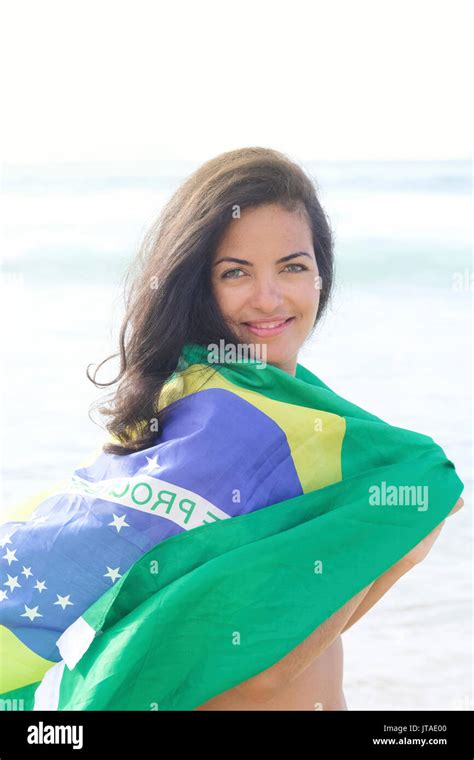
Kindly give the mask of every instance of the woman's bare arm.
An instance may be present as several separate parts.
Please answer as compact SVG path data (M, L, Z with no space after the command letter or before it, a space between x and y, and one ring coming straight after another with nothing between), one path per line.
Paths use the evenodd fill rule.
M394 584L398 579L426 557L443 526L444 521L412 550L375 581L366 587L323 623L299 645L274 665L250 679L225 692L231 704L233 696L245 697L258 703L263 703L274 697L277 692L291 682L331 645L335 638L360 619ZM460 498L450 514L459 510L465 502Z
M323 651L331 645L345 624L369 590L372 584L369 585L352 598L341 608L325 621L287 655L275 664L255 676L220 694L195 709L213 709L213 703L218 699L220 709L233 709L233 705L237 703L241 704L243 700L260 704L265 703L308 667Z
M257 702L266 702L292 681L301 673L332 644L356 609L361 603L373 584L371 583L352 598L341 608L319 626L301 643L297 646L287 655L275 664L229 691L251 699Z
M347 622L342 630L343 633L349 628L370 610L380 599L399 579L403 575L425 559L439 535L445 523L445 519L443 521L398 562L395 564L379 578L374 582L368 593ZM464 504L464 499L460 497L449 514L448 517L461 509Z
M373 583L368 593L346 623L341 632L343 633L368 612L395 583L407 572L414 566L403 558L394 565Z

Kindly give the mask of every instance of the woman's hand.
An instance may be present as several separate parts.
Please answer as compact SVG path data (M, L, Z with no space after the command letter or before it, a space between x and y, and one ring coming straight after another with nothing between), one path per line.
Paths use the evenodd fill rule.
M446 520L443 520L440 524L399 561L407 565L411 568L425 559L439 535ZM461 509L464 504L464 501L461 496L451 511L448 515L448 517Z

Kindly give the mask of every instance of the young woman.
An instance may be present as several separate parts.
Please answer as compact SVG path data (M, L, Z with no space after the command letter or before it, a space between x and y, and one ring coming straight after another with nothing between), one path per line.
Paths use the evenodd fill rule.
M300 349L312 334L327 305L333 281L333 240L329 222L319 202L314 185L304 170L277 151L256 147L227 152L203 164L177 190L146 237L138 258L138 275L132 277L120 339L120 369L117 388L108 405L99 410L110 417L107 427L115 439L104 447L108 453L124 455L147 448L157 437L157 429L141 425L143 420L156 419L154 400L167 379L175 371L182 346L186 343L250 346L269 363L294 376ZM199 706L197 710L347 710L343 689L343 652L341 634L362 617L404 573L425 557L442 528L441 524L397 564L351 599L282 660L260 674ZM460 498L453 511L463 506Z

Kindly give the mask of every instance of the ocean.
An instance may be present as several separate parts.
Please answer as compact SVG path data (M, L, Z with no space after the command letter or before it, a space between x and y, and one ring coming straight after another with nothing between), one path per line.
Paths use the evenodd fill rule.
M354 162L306 162L335 234L336 285L329 309L310 341L302 349L298 359L340 395L395 425L427 434L443 447L465 485L465 508L448 520L426 560L404 576L368 614L343 635L346 704L350 710L473 710L472 675L472 169L470 161L424 162ZM86 367L115 352L122 311L123 276L147 229L170 194L197 164L164 161L160 162L38 165L4 165L2 174L3 226L2 267L0 277L3 374L1 390L2 442L2 503L8 507L69 475L104 440L105 432L87 416L90 403L104 395L86 379Z

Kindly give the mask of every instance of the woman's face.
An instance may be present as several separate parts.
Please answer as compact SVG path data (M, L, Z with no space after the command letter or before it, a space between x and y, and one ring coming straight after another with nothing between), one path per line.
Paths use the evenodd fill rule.
M275 365L291 374L295 374L298 351L313 327L318 309L320 289L311 229L303 213L288 211L278 204L267 204L259 207L243 209L240 218L233 219L227 228L215 254L212 270L212 286L214 295L224 317L242 342L263 347L259 356L263 356L269 364ZM277 325L273 330L267 326L273 323Z

